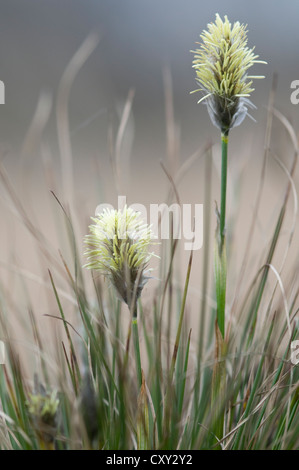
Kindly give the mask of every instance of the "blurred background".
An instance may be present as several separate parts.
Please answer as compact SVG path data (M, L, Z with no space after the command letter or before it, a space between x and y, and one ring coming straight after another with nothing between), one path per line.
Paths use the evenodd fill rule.
M253 0L250 5L236 0L200 2L196 0L50 0L1 0L0 36L1 78L6 86L6 105L1 108L1 141L15 148L21 143L33 115L39 95L44 90L48 90L55 96L60 79L68 62L90 32L95 31L100 35L99 45L77 77L73 87L70 101L71 127L75 128L101 110L102 114L78 136L76 143L78 156L83 145L92 148L92 135L94 148L98 148L100 137L99 133L107 124L107 117L126 98L130 88L135 88L134 111L136 138L133 154L141 157L140 141L144 150L152 141L151 136L155 133L157 143L165 139L163 69L166 65L171 69L176 117L181 129L183 150L186 154L194 149L194 143L207 134L214 137L216 132L202 117L203 106L196 106L196 97L188 94L196 85L191 65L192 57L190 51L208 22L214 21L216 11L223 17L226 13L231 22L239 21L248 25L249 35L249 46L256 46L256 52L268 65L257 65L255 73L266 75L267 80L256 82L256 91L251 100L259 107L254 117L260 121L270 88L273 71L279 75L277 103L280 109L294 119L298 116L298 110L290 105L290 82L298 77L298 50L299 32L297 26L299 14L299 6L297 0L288 0L283 3L267 0L260 2ZM257 125L249 128L257 132Z
M57 225L61 224L61 214L50 190L65 204L70 204L77 218L78 238L86 232L89 218L101 202L115 203L118 192L128 197L128 202L147 203L165 202L170 186L161 163L173 177L185 162L190 163L178 190L182 203L205 203L205 171L203 150L210 141L213 145L213 164L210 191L211 232L214 228L214 200L219 200L219 133L210 122L204 104L197 105L198 96L189 93L197 87L192 66L192 50L202 31L218 12L222 17L226 14L231 22L239 21L248 25L248 44L268 65L257 64L252 74L265 75L265 79L254 82L256 90L251 98L257 109L252 112L255 122L247 117L242 125L230 133L228 214L236 222L234 254L237 263L241 263L262 163L268 101L274 72L278 77L275 105L298 131L299 107L290 103L290 83L299 78L298 52L299 36L299 4L297 0L281 2L270 0L243 2L235 0L201 2L195 0L0 0L0 78L5 84L6 104L0 106L0 154L6 180L12 185L30 220L46 237L55 254L64 246ZM13 297L18 298L26 291L30 301L46 312L43 294L37 287L41 278L46 282L48 263L41 259L34 240L16 210L4 184L0 187L1 235L1 272L4 288ZM268 242L266 230L273 225L287 182L286 176L274 159L269 158L257 233L253 242L253 260L259 261L261 243ZM67 100L69 137L72 159L61 155L70 151L68 143L57 131L57 117L59 113L59 92L64 74L72 58L90 34L98 34L98 44L75 75ZM271 144L274 152L289 169L293 156L292 147L281 123L274 119ZM197 300L203 295L199 290L199 269L203 254L202 250L196 254L191 290ZM116 142L126 101L130 107L120 145ZM118 154L119 191L116 184L113 162L116 147ZM70 180L74 197L73 206L64 190ZM290 201L290 217L292 221L294 202ZM26 289L18 277L27 278ZM73 175L64 175L70 168Z
M258 108L253 114L257 124L246 118L246 124L233 131L230 145L233 153L242 147L262 144L266 110L273 74L278 73L278 86L275 104L293 124L298 120L299 108L290 103L290 82L298 78L299 70L297 58L299 4L296 0L289 0L283 4L267 0L260 2L254 0L250 5L237 1L210 1L205 4L195 0L154 0L148 1L122 0L1 0L0 34L1 78L6 87L6 104L0 108L0 135L2 151L7 164L14 164L20 160L20 153L41 94L47 91L52 101L52 108L42 136L50 144L54 160L58 158L57 139L57 126L55 108L59 84L68 63L90 33L95 31L99 36L99 44L74 79L69 98L69 114L73 156L79 164L88 165L95 154L103 165L107 162L109 149L107 137L111 125L116 135L121 111L130 90L134 91L132 111L127 125L123 161L130 159L130 174L135 169L140 178L145 170L160 173L159 163L167 153L167 137L166 110L174 119L176 145L176 160L182 162L208 140L217 141L219 136L207 117L205 105L196 105L200 95L189 95L197 86L191 64L193 56L191 52L208 22L214 21L216 11L223 17L226 13L231 22L239 21L248 25L250 47L256 46L256 52L268 65L256 65L253 73L266 76L266 80L255 81L256 90L251 99ZM23 161L22 172L37 166L41 152L30 144L29 153ZM148 177L141 187L150 191L152 183ZM166 108L165 103L170 96L174 102ZM255 150L250 158L260 158ZM123 167L124 179L128 177Z

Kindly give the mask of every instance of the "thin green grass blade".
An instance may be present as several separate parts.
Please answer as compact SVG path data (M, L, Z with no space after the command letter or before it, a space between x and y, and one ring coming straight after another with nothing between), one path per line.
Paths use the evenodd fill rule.
M178 395L178 411L179 417L182 413L183 405L186 381L188 365L190 347L191 335L192 330L190 329L188 337L184 363L183 374L183 378L179 387L177 395Z

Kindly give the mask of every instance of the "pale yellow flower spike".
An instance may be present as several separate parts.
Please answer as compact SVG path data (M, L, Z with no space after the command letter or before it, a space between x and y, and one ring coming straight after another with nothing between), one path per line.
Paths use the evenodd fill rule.
M94 224L89 227L90 233L86 235L84 241L86 246L85 255L87 259L87 263L84 267L95 270L99 272L110 280L112 285L114 286L119 297L129 305L134 297L138 299L145 284L149 278L147 269L149 261L154 254L148 251L154 237L150 227L142 222L139 213L126 207L122 210L105 210L96 218L92 218Z
M247 27L237 21L232 26L226 15L223 21L217 13L215 23L208 24L208 30L203 32L200 36L202 40L199 48L194 51L193 67L196 72L196 80L200 86L198 90L205 94L198 102L205 101L208 107L209 114L213 124L220 128L223 133L228 133L229 129L240 124L246 116L248 107L253 107L248 98L253 91L252 80L263 78L265 76L247 75L247 70L256 63L267 63L258 59L258 55L254 55L254 48L247 48Z

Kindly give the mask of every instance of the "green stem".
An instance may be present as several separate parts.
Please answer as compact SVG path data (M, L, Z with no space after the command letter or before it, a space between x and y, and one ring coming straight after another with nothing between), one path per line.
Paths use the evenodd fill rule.
M227 160L228 138L228 131L223 131L221 135L222 149L221 184L221 200L219 222L219 233L217 236L215 250L215 281L217 305L217 321L215 331L216 336L215 353L215 364L213 372L212 397L212 407L214 411L213 430L219 440L223 437L224 416L225 412L223 408L226 382L226 366L225 359L226 353L225 330L225 315L226 293L226 278L227 274L226 261L226 238L225 234L226 224L226 199L227 177Z
M223 131L221 135L222 147L222 157L221 180L221 196L220 219L220 229L221 251L222 251L225 235L225 231L226 209L226 199L227 177L227 160L228 138L228 133Z
M132 326L133 338L135 353L136 363L137 379L139 388L141 387L142 383L142 377L141 358L140 354L139 337L138 331L137 312L137 303L136 303L132 320Z
M228 137L228 132L222 132L221 136L222 146L222 156L221 179L221 199L220 212L218 221L219 225L219 232L216 237L215 258L215 281L217 304L217 316L218 326L224 340L225 332L225 315L226 293L226 277L227 273L226 262L226 201L227 175L227 159Z

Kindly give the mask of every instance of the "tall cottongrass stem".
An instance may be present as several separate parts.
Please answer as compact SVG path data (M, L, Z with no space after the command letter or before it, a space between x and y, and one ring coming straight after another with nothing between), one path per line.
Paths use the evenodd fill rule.
M224 22L217 13L215 23L208 24L208 30L202 33L200 47L194 51L193 67L196 73L196 80L200 87L196 91L200 91L203 95L198 102L204 102L207 106L208 112L212 122L221 132L222 155L221 174L221 201L218 225L216 237L218 246L215 252L215 272L217 307L217 317L218 325L223 339L225 331L226 264L225 243L226 221L226 204L228 145L229 130L241 124L248 113L248 108L256 107L249 100L250 94L255 90L252 86L254 79L264 78L263 76L249 75L248 71L255 63L266 63L263 61L257 60L259 56L254 53L254 48L247 47L247 26L236 22L232 25L225 15Z
M89 226L90 233L86 235L84 240L86 247L85 254L87 261L84 267L97 271L110 281L119 298L127 304L131 311L133 336L136 358L136 364L139 387L142 383L141 365L139 345L137 317L137 302L145 285L149 278L148 264L154 253L148 250L154 237L151 227L142 221L140 213L126 206L123 210L105 209L96 217L92 218L93 224Z

